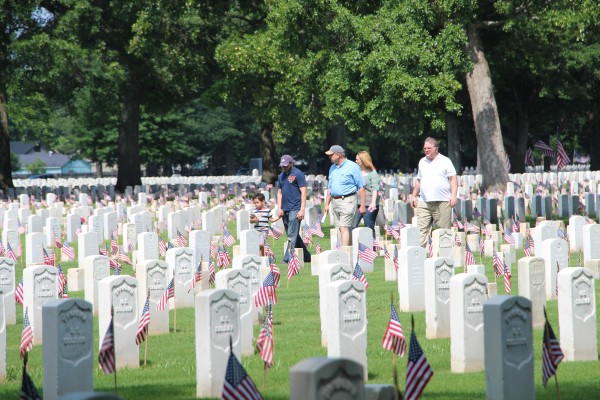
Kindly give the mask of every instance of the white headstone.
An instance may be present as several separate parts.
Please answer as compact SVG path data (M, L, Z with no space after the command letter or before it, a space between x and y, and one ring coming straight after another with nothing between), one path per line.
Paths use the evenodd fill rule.
M208 261L210 258L210 250L211 238L209 232L204 230L195 230L190 232L189 239L189 246L193 252L193 265L198 265L202 259L202 261Z
M352 280L348 281L344 280L330 283L327 288L328 304L330 320L327 327L328 331L327 340L328 356L351 359L362 365L366 376L367 370L367 324L366 301L366 288L362 282Z
M420 237L419 228L412 226L404 226L400 231L400 247L411 246L420 246Z
M597 328L596 315L595 283L591 271L586 268L565 268L558 273L558 313L560 329L560 340L561 348L567 361L579 361L598 360Z
M352 265L356 265L358 263L363 271L365 273L369 272L373 272L374 268L372 263L359 257L359 249L360 245L364 246L365 250L369 249L373 250L373 232L370 228L364 227L361 227L352 229Z
M450 337L450 280L454 273L454 267L452 258L435 257L426 260L424 264L425 274L425 307L426 329L426 337L430 339Z
M122 275L105 277L98 285L99 297L103 300L99 303L98 312L99 346L101 346L108 328L111 318L111 309L114 310L114 315L113 336L114 334L116 368L139 368L139 347L136 343L136 338L140 313L138 305L138 294L137 279L130 276ZM152 318L149 328L155 323Z
M450 279L450 322L451 331L450 335L451 367L452 372L474 372L484 370L484 342L483 319L483 305L487 300L487 279L485 275L460 273Z
M239 360L241 347L239 317L240 313L239 304L239 296L237 292L227 289L210 289L202 292L196 296L195 317L196 378L196 397L221 397L227 364L229 355L232 350ZM230 340L234 348L230 349Z
M155 232L143 232L138 235L138 263L143 263L147 261L159 259L158 236Z
M229 289L238 293L239 297L240 331L241 345L241 351L242 355L251 355L254 353L253 338L253 318L252 311L253 299L251 295L251 290L250 275L248 271L241 269L225 269L216 273L215 281L216 289Z
M79 235L78 246L78 264L81 269L85 263L85 258L92 255L99 255L99 240L97 234L93 232L86 232Z
M4 316L4 320L5 324L13 325L16 324L16 304L15 300L16 276L15 277L16 264L13 259L5 257L0 257L0 298L3 298ZM0 351L0 358L2 353Z
M406 312L425 311L425 305L424 263L427 257L426 251L420 245L412 246L403 247L399 254L398 287L400 311Z
M544 240L541 247L541 253L538 253L545 259L545 271L546 277L545 281L546 285L546 299L557 299L557 285L556 276L558 271L568 268L568 245L566 241L562 239L555 238Z
M30 266L24 269L23 273L24 299L24 308L28 309L28 314L32 328L34 337L34 344L41 344L43 339L42 314L42 306L52 300L58 298L57 271L56 267L45 265L39 265L35 266Z
M583 239L582 242L583 258L582 262L584 263L588 260L595 259L600 259L600 224L586 224L582 230L582 235Z
M151 324L149 326L149 334L156 334L169 333L169 306L174 301L169 299L169 305L165 306L165 310L158 310L157 307L171 280L171 275L169 275L169 267L166 261L158 260L148 260L138 264L136 271L138 285L137 299L139 304L144 304L149 290L150 296L149 300ZM175 298L179 295L175 292Z
M448 229L435 229L432 234L433 252L433 257L446 257L451 258L453 253L454 243L454 234L452 230Z
M525 257L518 260L518 280L519 296L525 297L531 301L532 321L534 328L544 328L545 320L543 310L546 304L546 285L545 262L543 258L539 257Z
M175 298L175 308L194 307L194 293L190 290L192 281L198 264L193 264L193 257L192 250L187 247L179 247L167 250L166 257L166 261L169 266L169 276L174 276L175 293L177 294Z
M257 230L252 229L248 229L241 232L240 237L240 256L251 255L260 255L260 250L259 248L260 236Z
M263 279L261 268L262 261L260 256L256 255L248 255L244 256L234 256L232 263L234 269L243 269L249 271L252 288L252 299L258 291L262 283ZM259 317L259 309L254 306L252 302L253 312L253 319L255 323L258 323Z
M27 266L43 263L43 256L44 234L37 232L35 233L30 233L26 234L25 257Z
M50 301L43 306L43 327L44 335L43 358L44 381L43 388L44 399L51 400L57 399L66 394L76 392L93 391L94 387L93 373L96 362L96 354L93 350L94 341L92 304L82 299L70 298Z
M94 315L97 315L99 302L98 289L98 285L101 280L109 276L110 276L110 264L108 256L98 255L93 255L85 258L83 267L84 271L84 282L85 300L92 304Z
M347 263L336 262L325 264L320 266L319 281L320 315L321 327L321 342L322 346L327 346L327 325L330 319L328 301L327 285L332 282L352 279L352 267Z
M518 296L493 296L484 305L484 331L486 399L496 400L507 399L516 399L535 400L534 364L534 349L531 319L531 303L528 299Z

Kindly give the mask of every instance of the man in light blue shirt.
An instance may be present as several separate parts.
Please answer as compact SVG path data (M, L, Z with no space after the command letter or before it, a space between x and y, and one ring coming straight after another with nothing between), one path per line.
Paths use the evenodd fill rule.
M326 153L333 164L329 170L328 191L325 203L325 213L329 212L330 204L335 227L338 228L340 236L340 245L345 246L350 246L350 229L355 223L357 210L362 214L366 213L365 199L366 195L360 168L356 163L346 158L344 149L338 145L333 145ZM357 207L360 196L360 208Z

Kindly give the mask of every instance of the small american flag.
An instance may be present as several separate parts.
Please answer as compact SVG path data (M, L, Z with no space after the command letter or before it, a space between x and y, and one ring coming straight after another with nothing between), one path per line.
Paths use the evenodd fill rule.
M406 351L406 341L404 336L402 327L395 307L393 303L391 305L391 315L390 320L387 327L382 340L382 345L384 349L391 351L397 354L401 357L403 357Z
M137 333L136 338L136 344L140 345L139 344L146 340L148 333L149 326L150 322L149 301L149 296L147 296L145 304L139 321Z
M62 246L62 244L59 238L60 237L55 237L54 240L54 246L58 248L61 248Z
M317 241L315 241L315 251L317 255L321 253L322 249L319 242Z
M213 243L211 241L209 251L209 256L211 259L215 257L216 253L216 249Z
M209 285L214 284L215 282L215 270L213 260L209 261Z
M115 348L114 343L113 318L112 316L107 330L101 345L100 351L98 357L100 367L105 374L113 374L116 370Z
M66 240L61 248L61 252L62 256L68 260L73 261L75 258L75 253L74 248L70 246L70 244L68 240Z
M122 253L119 253L118 256L118 260L122 261L129 264L130 265L132 265L132 261L130 257L126 254Z
M457 229L464 229L464 226L459 219L457 214L454 208L451 210L453 211L454 225Z
M202 272L201 268L202 264L202 261L200 261L194 274L194 276L191 282L191 287L192 289L195 288L196 284L202 280Z
M358 247L358 258L363 260L368 263L372 264L374 261L376 257L376 253L369 247L359 242Z
M23 282L23 278L21 278L15 290L15 301L18 303L22 305L24 304L24 297L23 286L24 288Z
M504 262L504 278L505 292L508 294L512 293L511 292L511 278L512 276L508 268Z
M99 251L100 254L106 256L108 256L108 249L106 245L105 247L101 247Z
M355 266L352 277L352 280L354 280L362 282L365 286L365 288L368 288L368 283L365 276L363 271L358 262Z
M6 249L6 253L7 257L12 259L16 261L18 260L18 256L17 255L13 250L10 244L11 243L7 243Z
M419 399L424 389L433 375L433 371L426 357L423 352L421 347L413 330L411 334L408 363L407 368L405 392L405 399L410 400Z
M399 268L399 259L398 250L397 246L394 246L394 252L393 261L395 269L398 270Z
M177 241L179 245L179 247L186 247L188 243L187 239L184 236L178 229L177 232Z
M164 292L157 306L157 310L163 310L167 307L168 301L170 298L174 298L175 294L174 283L174 279L173 277Z
M158 246L159 244L159 251L161 256L163 256L166 254L167 248L166 242L161 238L159 241Z
M275 260L275 255L270 245L269 245L267 240L265 240L264 245L264 256L272 258Z
M462 244L462 242L459 235L458 234L457 232L455 235L455 239L454 243L455 247L460 247Z
M236 240L224 224L223 229L223 242L226 246L230 247L234 245L236 242Z
M468 242L465 247L465 265L474 265L475 263L475 259L473 254L468 244Z
M221 268L225 268L229 267L231 261L228 252L222 245L219 249L217 256L217 267Z
M538 139L534 144L533 147L539 150L541 150L545 157L554 157L554 150L549 146L541 140Z
M514 244L515 242L515 241L512 235L512 229L511 227L507 227L504 233L504 238L507 244Z
M33 347L33 330L30 324L30 321L28 315L28 309L26 308L24 317L23 322L23 326L21 342L20 349L20 355L22 359Z
M288 281L292 279L292 277L299 273L300 263L300 261L296 252L292 251L291 259L288 263L288 272L287 277Z
M257 293L254 297L254 302L256 307L262 307L270 303L275 304L277 303L277 299L275 287L275 280L274 275L272 271L270 271L265 279L262 284Z
M336 243L336 250L341 250L341 244L339 238L337 238Z
M557 150L556 157L557 169L560 170L565 166L571 163L571 161L564 148L561 141L560 141L558 136L557 135L556 142Z
M232 351L229 357L222 393L222 400L262 400L262 397L260 393L252 380L241 365Z
M63 296L66 294L67 280L63 270L62 269L60 265L58 265L58 269L57 276L58 286L57 290L59 297L66 298L68 298L68 293L66 297Z
M117 241L117 240L113 235L113 237L111 240L111 251L112 255L117 255L119 252L119 247Z
M43 250L43 264L46 265L54 266L55 264L55 260L54 253L48 253L44 247Z
M504 272L504 266L502 261L496 252L494 252L493 255L493 265L495 272L496 277L497 277L501 276Z
M273 332L272 309L272 305L268 303L267 310L267 315L264 319L261 328L257 337L256 346L257 351L260 353L261 358L265 363L266 366L270 368L273 363Z
M551 377L555 375L558 365L564 357L564 355L560 347L560 343L556 337L552 328L548 320L544 308L545 318L545 324L543 338L542 372L543 376L542 377L544 387L546 387L547 382Z
M531 255L531 245L530 243L531 239L532 238L528 237L525 239L524 252L524 256L526 257L530 257Z

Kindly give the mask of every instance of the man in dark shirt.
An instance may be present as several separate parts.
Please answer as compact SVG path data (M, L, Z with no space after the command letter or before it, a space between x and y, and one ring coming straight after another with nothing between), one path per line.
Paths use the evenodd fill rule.
M300 236L299 237L300 224L304 217L306 201L306 180L304 174L294 166L294 159L289 155L283 155L280 161L280 165L282 172L278 178L277 206L279 214L282 218L287 232L288 239L292 244L294 248L303 248L303 257L305 262L311 262L311 255ZM286 257L282 260L288 263L290 256L286 251Z

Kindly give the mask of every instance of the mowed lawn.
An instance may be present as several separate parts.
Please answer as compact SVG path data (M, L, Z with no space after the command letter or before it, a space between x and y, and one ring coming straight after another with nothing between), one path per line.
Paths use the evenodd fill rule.
M275 346L273 367L267 370L265 383L264 365L257 354L242 359L243 365L266 399L289 399L289 369L303 359L310 357L322 357L327 355L327 350L321 346L318 286L318 276L312 276L308 265L286 285L286 265L281 263L282 238L273 245L282 275L282 286L277 290L278 302L273 308ZM196 392L196 362L194 332L194 311L190 309L177 309L177 332L173 332L173 310L171 310L171 333L149 337L147 366L143 366L144 346L140 347L140 368L119 370L117 376L118 394L126 399L193 399ZM398 313L406 336L410 336L410 321L413 314L417 337L434 371L434 375L423 395L423 399L485 399L485 372L460 374L450 372L450 339L429 340L425 338L425 313ZM375 272L367 274L369 285L367 292L368 344L368 383L393 383L392 354L382 348L381 341L390 316L390 293L394 293L395 302L398 306L397 283L384 281L384 257L377 257L375 265ZM590 362L562 362L558 369L558 380L562 399L586 399L597 398L600 387L600 361ZM7 381L0 384L0 399L17 398L20 389L22 364L18 354L22 327L22 307L17 304L17 325L7 326ZM536 395L538 399L557 399L554 379L545 389L541 383L542 329L534 331ZM37 346L30 353L29 372L41 394L43 387L42 346ZM113 391L115 378L103 374L95 362L94 377L95 391ZM556 333L560 339L556 300L547 303L549 318ZM399 385L403 392L407 359L397 359ZM518 294L518 271L515 263L512 275L512 294ZM490 258L484 258L488 279L494 281ZM96 318L94 330L95 358L98 350L98 324ZM503 279L498 278L498 293L504 294ZM75 267L77 262L62 263L62 269ZM329 238L319 240L324 249L329 248ZM570 265L575 267L578 254L571 254ZM17 282L22 275L22 263L18 263ZM83 292L71 292L70 297L83 297ZM122 273L133 274L131 267L126 267ZM599 294L598 284L596 280L596 299ZM260 326L255 326L255 338ZM522 251L517 251L518 257L522 257ZM462 272L462 268L457 268L456 273Z

